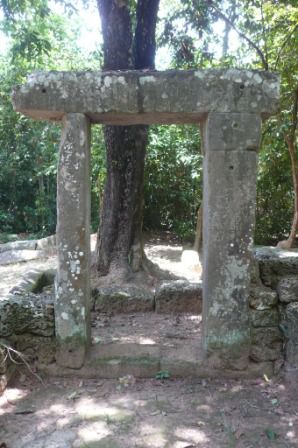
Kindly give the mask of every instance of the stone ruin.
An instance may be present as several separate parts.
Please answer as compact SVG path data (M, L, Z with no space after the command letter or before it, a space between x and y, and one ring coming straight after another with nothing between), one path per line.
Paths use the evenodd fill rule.
M269 268L267 282L262 278L267 265L262 265L260 275L258 262L250 279L255 214L257 155L260 142L262 121L277 112L279 99L279 76L268 71L204 70L153 72L134 71L108 72L59 72L37 73L30 76L26 84L16 88L13 93L14 110L34 119L61 121L63 126L58 166L57 226L58 269L56 279L54 313L52 309L45 313L51 316L51 328L55 328L56 348L55 359L60 367L77 369L83 366L90 342L90 167L90 126L94 123L117 125L150 124L200 124L204 151L203 284L203 349L211 366L245 369L249 360L271 362L280 358L284 338L279 329L278 297L275 289L288 287L289 283L296 283L291 269L284 286L272 280L274 269ZM286 302L296 304L297 298ZM260 257L260 267L266 257Z

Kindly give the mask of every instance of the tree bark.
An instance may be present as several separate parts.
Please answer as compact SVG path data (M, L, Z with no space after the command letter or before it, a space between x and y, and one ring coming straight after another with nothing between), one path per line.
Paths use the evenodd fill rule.
M194 244L193 249L199 253L200 252L202 248L203 234L203 204L201 203L197 213L197 218L196 231Z
M104 132L107 162L107 175L98 233L97 260L97 269L99 277L110 274L125 278L132 271L136 271L141 268L144 255L141 236L142 220L143 186L145 155L148 136L148 126L106 126ZM98 0L98 6L101 17L104 42L104 70L145 69L154 67L155 45L155 30L159 0L139 0L136 9L136 25L134 37L132 32L131 13L128 0Z

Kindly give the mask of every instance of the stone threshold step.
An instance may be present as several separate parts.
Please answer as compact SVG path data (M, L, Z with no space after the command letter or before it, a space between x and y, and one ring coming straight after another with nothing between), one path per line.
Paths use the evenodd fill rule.
M240 370L215 369L203 358L203 354L198 346L184 344L177 346L149 345L113 343L106 344L97 344L91 347L90 351L86 358L84 366L79 369L71 369L60 366L55 363L46 366L41 364L38 370L46 375L68 377L111 379L117 379L129 375L138 378L155 378L160 371L160 376L169 374L170 378L184 378L188 377L205 378L217 377L236 378L250 378L261 377L265 374L270 377L273 375L273 366L271 362L257 363L250 363L246 369Z

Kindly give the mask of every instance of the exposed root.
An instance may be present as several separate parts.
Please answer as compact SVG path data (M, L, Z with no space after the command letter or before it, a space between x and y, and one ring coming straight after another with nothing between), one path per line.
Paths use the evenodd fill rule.
M44 383L41 377L35 372L34 372L29 364L26 360L24 355L19 351L15 349L1 341L0 343L0 347L4 350L4 356L3 363L4 363L9 359L13 364L20 365L25 365L30 373L36 377L43 385Z

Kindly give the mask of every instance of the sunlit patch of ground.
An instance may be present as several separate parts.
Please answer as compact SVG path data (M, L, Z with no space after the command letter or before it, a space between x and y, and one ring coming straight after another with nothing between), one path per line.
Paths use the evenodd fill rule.
M6 443L7 448L196 448L246 448L250 447L267 448L272 447L283 448L298 447L297 377L294 373L290 380L266 381L262 379L250 381L214 380L136 380L132 382L70 379L47 379L43 385L27 372L8 389L1 398L0 407L1 416L0 443Z

